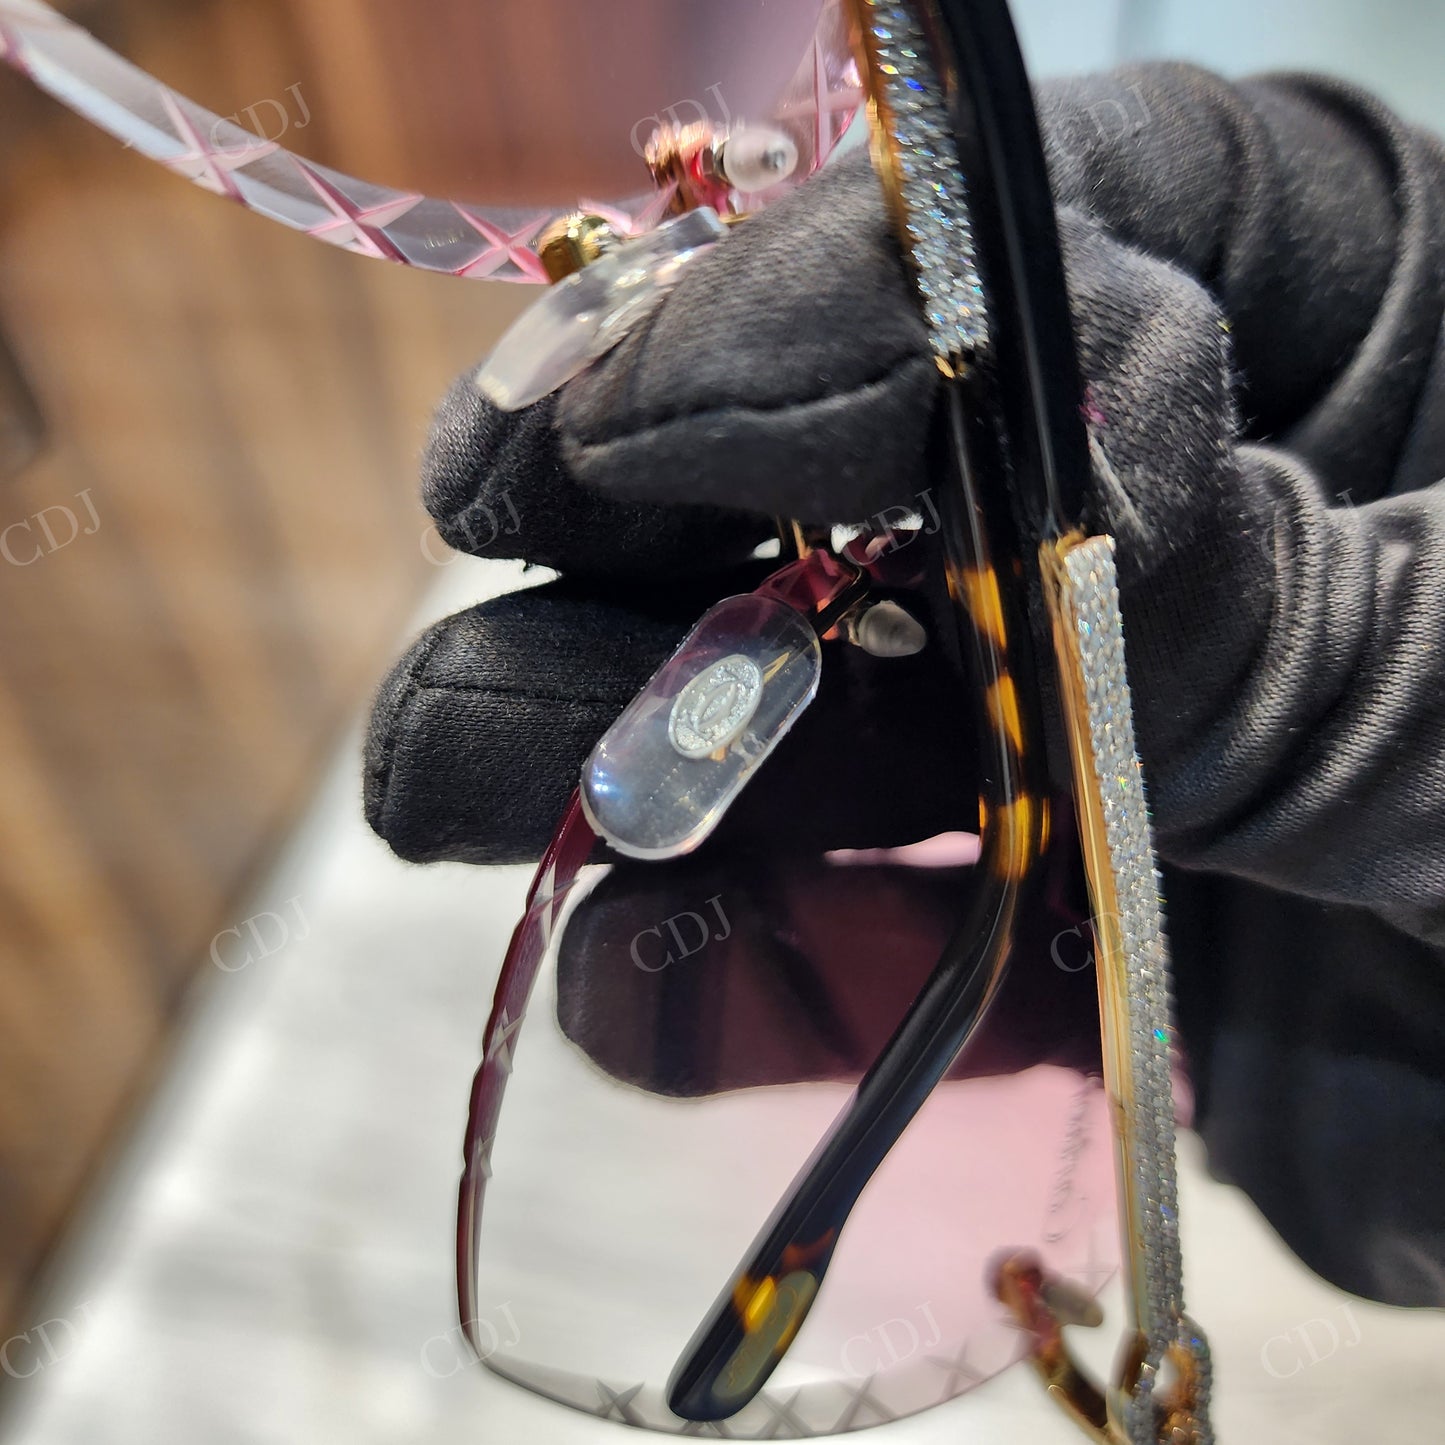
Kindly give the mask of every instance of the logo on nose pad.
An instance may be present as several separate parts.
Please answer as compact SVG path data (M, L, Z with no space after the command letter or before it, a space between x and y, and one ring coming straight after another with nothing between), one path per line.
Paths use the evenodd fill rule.
M695 760L707 757L730 745L743 731L756 713L762 695L763 677L758 665L746 656L736 654L716 661L688 683L677 696L669 718L668 735L672 747L683 757Z

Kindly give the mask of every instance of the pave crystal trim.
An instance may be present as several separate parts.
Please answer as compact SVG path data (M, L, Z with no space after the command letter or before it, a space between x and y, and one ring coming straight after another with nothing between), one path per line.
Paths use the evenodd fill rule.
M863 23L869 28L868 43L873 55L877 104L897 147L898 182L919 290L925 302L931 345L940 358L948 361L980 351L987 345L988 327L963 174L957 154L942 86L932 61L926 35L912 8L893 0L863 0Z
M1147 1306L1140 1324L1148 1345L1139 1387L1125 1404L1124 1426L1131 1445L1158 1445L1152 1393L1165 1352L1177 1344L1194 1360L1202 1385L1198 1445L1210 1445L1207 1410L1210 1363L1206 1339L1184 1312L1179 1227L1170 1047L1174 1028L1167 948L1143 776L1136 747L1112 538L1094 537L1070 549L1063 558L1062 599L1079 641L1093 766L1100 793L1126 973L1127 1095L1135 1103L1126 1146L1129 1214L1141 1232Z

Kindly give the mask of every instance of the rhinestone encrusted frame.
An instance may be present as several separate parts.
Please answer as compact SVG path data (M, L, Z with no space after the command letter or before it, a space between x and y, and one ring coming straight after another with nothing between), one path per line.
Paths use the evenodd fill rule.
M966 183L958 157L946 105L923 27L910 7L893 0L861 0L860 14L875 61L877 100L897 146L897 180L918 288L924 300L932 350L947 362L982 351L988 343L988 325L968 205Z
M1099 793L1115 892L1126 979L1127 1050L1134 1114L1128 1175L1123 1182L1141 1235L1147 1311L1140 1323L1147 1345L1139 1386L1124 1404L1124 1427L1132 1445L1158 1445L1153 1392L1164 1357L1172 1347L1181 1349L1193 1360L1200 1387L1197 1445L1210 1445L1212 1435L1204 1413L1210 1391L1210 1357L1205 1337L1184 1312L1171 1069L1173 1015L1168 954L1142 768L1137 753L1112 537L1100 536L1077 543L1062 556L1061 599L1077 635L1093 768Z

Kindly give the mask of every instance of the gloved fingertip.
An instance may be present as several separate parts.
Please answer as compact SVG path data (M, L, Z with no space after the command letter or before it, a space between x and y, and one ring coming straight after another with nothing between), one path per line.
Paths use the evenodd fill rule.
M364 800L368 824L400 857L413 862L454 861L494 864L533 860L541 854L592 745L685 632L688 622L639 602L610 601L560 581L494 599L434 624L414 643L379 690L366 740ZM681 606L697 606L689 595Z
M556 410L565 464L582 482L608 496L649 501L680 498L817 522L862 521L886 506L907 505L928 483L924 459L938 383L919 299L892 228L878 179L862 153L842 159L787 197L733 229L725 241L693 265L648 322L562 393Z
M557 398L552 396L518 412L504 412L480 394L467 374L452 387L437 413L422 465L423 499L442 541L454 550L479 557L517 560L554 569L575 577L647 579L726 568L744 559L772 532L767 519L687 503L697 501L683 485L663 500L684 505L656 505L606 496L579 484L561 456L555 421Z

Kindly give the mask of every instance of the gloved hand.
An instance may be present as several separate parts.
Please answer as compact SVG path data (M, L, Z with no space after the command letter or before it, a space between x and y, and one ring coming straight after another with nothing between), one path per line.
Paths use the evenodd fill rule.
M1445 574L1445 279L1445 154L1354 90L1319 80L1282 77L1231 85L1186 66L1146 66L1043 88L1040 98L1095 446L1090 525L1116 536L1138 732L1167 880L1182 1020L1214 1166L1246 1186L1305 1260L1348 1287L1405 1303L1445 1303L1442 1151L1418 1149L1420 1131L1445 1131ZM708 603L754 584L749 554L777 514L834 523L909 504L930 485L923 454L937 387L919 312L872 175L860 158L844 162L739 229L694 267L649 323L558 396L513 417L496 413L463 380L442 406L424 465L424 495L443 538L462 550L554 566L563 579L480 606L431 628L382 689L369 740L365 800L370 823L404 858L505 862L538 856L592 744ZM837 846L923 837L975 795L969 762L927 725L938 677L929 657L879 662L853 650L800 725L785 783L744 795L759 824ZM860 727L897 759L886 790L857 774Z

